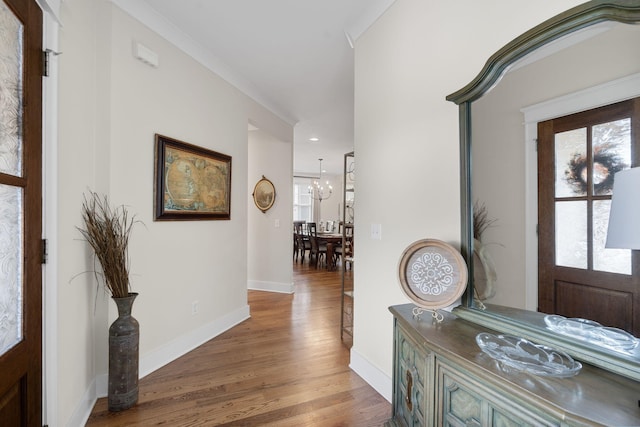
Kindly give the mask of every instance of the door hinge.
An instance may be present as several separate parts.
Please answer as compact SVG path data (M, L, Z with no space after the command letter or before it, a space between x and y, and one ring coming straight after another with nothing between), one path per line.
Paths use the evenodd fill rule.
M42 239L41 244L41 264L46 264L48 259L48 243L47 239Z
M48 78L49 74L49 64L50 54L52 54L55 56L59 55L63 52L58 52L54 51L51 49L47 49L42 52L43 54L43 76Z

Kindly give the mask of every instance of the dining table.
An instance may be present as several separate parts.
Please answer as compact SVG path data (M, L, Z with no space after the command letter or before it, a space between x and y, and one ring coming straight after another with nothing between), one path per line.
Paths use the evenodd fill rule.
M327 270L334 270L337 268L336 264L334 260L335 247L341 245L343 236L339 233L322 232L318 232L317 237L320 243L326 244L327 252L326 254L327 262L326 261Z

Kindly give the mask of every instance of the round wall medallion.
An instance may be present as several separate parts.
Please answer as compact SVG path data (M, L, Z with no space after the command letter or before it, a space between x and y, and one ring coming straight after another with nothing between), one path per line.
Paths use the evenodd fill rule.
M272 182L263 175L261 179L257 182L254 188L253 196L255 205L264 213L272 207L275 201L276 195L275 187Z
M434 239L423 239L412 244L402 254L399 266L399 277L402 290L417 306L430 310L434 310L452 305L463 294L467 284L467 266L460 253L452 246L442 241Z

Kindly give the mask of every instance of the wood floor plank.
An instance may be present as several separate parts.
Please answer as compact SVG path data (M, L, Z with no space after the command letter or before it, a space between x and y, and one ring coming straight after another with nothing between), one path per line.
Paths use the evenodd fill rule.
M340 271L332 272L294 263L294 295L254 291L248 291L251 318L140 380L140 400L135 407L120 413L109 413L106 398L98 399L87 425L92 427L149 426L157 425L186 427L191 426L343 426L368 427L381 426L391 415L391 405L363 380L349 369L349 348L340 339L340 298L341 288Z

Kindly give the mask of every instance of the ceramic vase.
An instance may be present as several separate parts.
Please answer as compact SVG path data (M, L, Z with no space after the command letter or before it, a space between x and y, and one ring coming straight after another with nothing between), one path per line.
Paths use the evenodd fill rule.
M108 411L123 411L135 405L138 400L139 332L139 322L131 316L132 306L138 293L130 293L128 297L112 298L117 306L119 316L112 324L109 329L109 362L108 385Z

